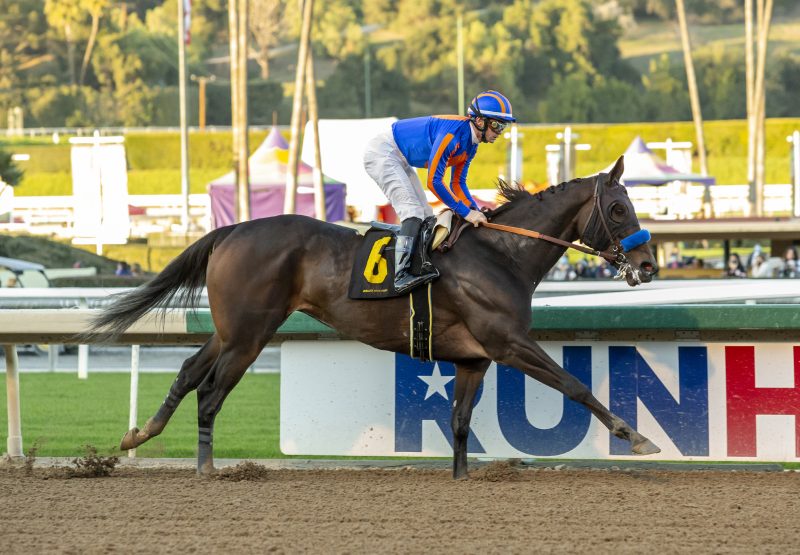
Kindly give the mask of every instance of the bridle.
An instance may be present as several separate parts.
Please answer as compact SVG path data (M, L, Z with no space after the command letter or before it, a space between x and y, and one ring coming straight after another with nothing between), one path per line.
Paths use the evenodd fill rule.
M641 283L640 270L633 267L624 253L648 241L651 235L645 230L640 230L621 240L615 237L611 232L602 209L601 200L601 182L605 183L608 174L600 174L595 182L592 211L580 236L583 245L570 242L531 230L487 222L481 226L502 231L546 241L566 248L570 248L588 254L601 257L617 268L618 272L614 279L624 279L628 273L632 274L637 283ZM597 244L593 239L599 230L598 221L608 240L604 239L606 247L597 249L584 245ZM628 239L635 239L629 244L622 245ZM587 232L591 233L590 239L586 239Z
M619 239L615 238L611 232L601 205L601 193L602 189L601 184L607 182L608 178L607 174L600 174L595 181L595 186L593 194L593 204L592 211L588 219L580 236L581 242L586 245L593 244L600 244L607 245L598 249L598 253L607 253L613 256L613 260L605 256L602 256L610 262L619 265L623 264L627 262L624 252L625 251ZM605 233L605 238L601 243L594 240L598 233L598 221Z

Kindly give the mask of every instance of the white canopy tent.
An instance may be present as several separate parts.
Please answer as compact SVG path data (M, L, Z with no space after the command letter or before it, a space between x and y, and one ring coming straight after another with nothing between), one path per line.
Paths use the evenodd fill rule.
M345 183L347 188L347 204L356 208L360 213L360 219L366 221L374 219L377 207L388 203L386 197L365 170L363 164L363 153L367 143L380 132L389 130L392 124L397 118L382 118L346 120L322 119L318 120L322 169L323 174L335 180ZM313 129L310 121L305 128L301 160L311 166L315 165Z

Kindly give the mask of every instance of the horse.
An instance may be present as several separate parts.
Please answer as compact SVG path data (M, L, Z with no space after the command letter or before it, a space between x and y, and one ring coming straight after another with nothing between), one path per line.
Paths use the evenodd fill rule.
M86 334L111 341L151 309L164 309L175 301L194 308L205 284L215 332L196 354L186 359L160 408L141 429L134 427L124 435L119 449L132 449L162 432L181 400L192 390L197 390L198 451L197 472L202 475L214 473L212 440L214 421L226 398L280 326L295 311L302 312L335 329L344 336L383 350L407 354L409 345L409 305L407 297L370 300L348 298L348 281L355 253L364 238L353 229L298 215L283 215L238 223L209 232L177 256L155 278L119 298L94 318ZM535 194L501 181L497 188L506 201L488 215L495 225L534 228L549 241L483 227L468 226L448 253L432 252L432 259L442 276L432 283L432 359L453 362L456 370L452 417L454 479L468 478L467 443L475 395L492 360L515 368L588 408L617 437L630 441L632 454L648 455L661 449L603 406L586 386L551 359L529 334L532 296L538 284L570 245L579 238L596 255L613 244L611 260L631 286L651 281L658 268L647 240L624 253L620 249L620 240L642 231L625 187L619 181L624 168L622 156L610 172L566 182Z

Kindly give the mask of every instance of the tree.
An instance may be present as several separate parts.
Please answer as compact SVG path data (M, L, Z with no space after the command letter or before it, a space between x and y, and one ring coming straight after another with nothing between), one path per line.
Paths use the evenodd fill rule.
M395 0L362 0L363 19L365 24L370 25L388 25L396 16L396 12L394 8Z
M681 71L682 67L673 67L667 54L662 54L659 58L651 61L648 73L642 77L645 93L642 107L643 111L642 116L645 121L679 121L691 118L690 104L685 80L685 73Z
M773 68L767 81L774 86L768 97L767 114L772 117L795 117L800 116L800 107L797 102L797 92L800 88L800 57L796 54L787 54L773 60Z
M741 53L736 53L722 47L716 47L710 50L701 51L696 57L697 75L701 85L700 101L704 107L708 117L712 119L737 119L746 117L746 101L741 92L745 85L745 75Z
M427 107L425 111L452 111L457 93L456 66L456 35L455 31L456 11L468 12L478 5L473 2L464 2L460 4L455 0L397 0L397 15L390 28L402 36L403 47L399 52L399 66L402 72L412 84L411 91L412 99ZM471 40L479 40L485 29L484 25L480 25L477 32L473 30L470 22L466 21L465 41L468 49ZM465 56L468 69L471 63L470 56Z
M94 118L103 125L122 125L131 126L146 125L151 117L153 92L141 77L144 70L142 62L135 52L126 52L122 47L122 36L107 34L102 36L98 44L98 52L92 63L101 94L98 102L94 107Z
M585 76L574 73L566 77L557 76L545 98L539 105L539 110L541 121L546 122L590 122L598 111L597 96Z
M85 50L78 82L79 86L83 85L85 80L86 72L89 66L99 30L99 22L104 10L108 7L109 0L80 0L81 9L88 12L91 19L91 26L87 43L86 50Z
M75 86L77 82L76 66L75 63L77 34L82 22L83 15L81 5L81 0L46 0L44 8L45 13L48 23L53 27L59 30L66 43L67 49L66 55L69 79L70 86Z
M522 59L516 64L518 86L525 96L527 105L535 105L535 99L545 96L548 104L537 112L551 120L555 114L564 114L565 109L570 112L552 89L553 84L576 83L591 87L605 79L612 79L638 86L640 79L634 69L622 60L616 43L621 32L616 22L598 19L594 14L592 3L587 0L516 0L503 10L503 23L511 35L522 42L520 54ZM585 119L593 117L587 112L588 105L582 102L580 107L576 107L575 115ZM578 76L574 81L568 78L574 75ZM554 112L555 106L564 107Z
M0 146L0 181L4 182L12 187L18 185L21 181L24 175L24 170L20 169L15 163L12 158L12 154L4 150Z
M331 118L356 118L365 116L365 98L364 93L365 67L361 56L351 55L338 64L333 74L328 78L318 94L320 116ZM371 74L370 79L374 90L382 92L373 96L372 115L377 117L386 116L405 117L409 115L409 85L407 79L397 70L388 70L379 57L374 59L370 67Z
M254 45L256 52L256 60L259 66L261 79L266 80L270 77L269 66L270 50L276 46L285 35L286 23L286 12L287 2L297 2L297 0L250 0L248 24L250 35L250 42Z

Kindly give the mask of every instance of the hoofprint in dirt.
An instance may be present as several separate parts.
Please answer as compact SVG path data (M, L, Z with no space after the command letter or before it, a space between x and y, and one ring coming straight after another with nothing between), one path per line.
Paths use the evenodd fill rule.
M0 466L0 487L4 508L0 516L4 553L61 552L187 553L298 552L342 553L507 552L638 553L654 548L660 553L782 553L796 551L800 472L567 470L520 468L497 462L473 471L469 481L451 481L448 470L270 470L247 463L205 479L196 476L194 470L118 468L108 478L68 479L62 469L35 468L30 475L23 466Z

